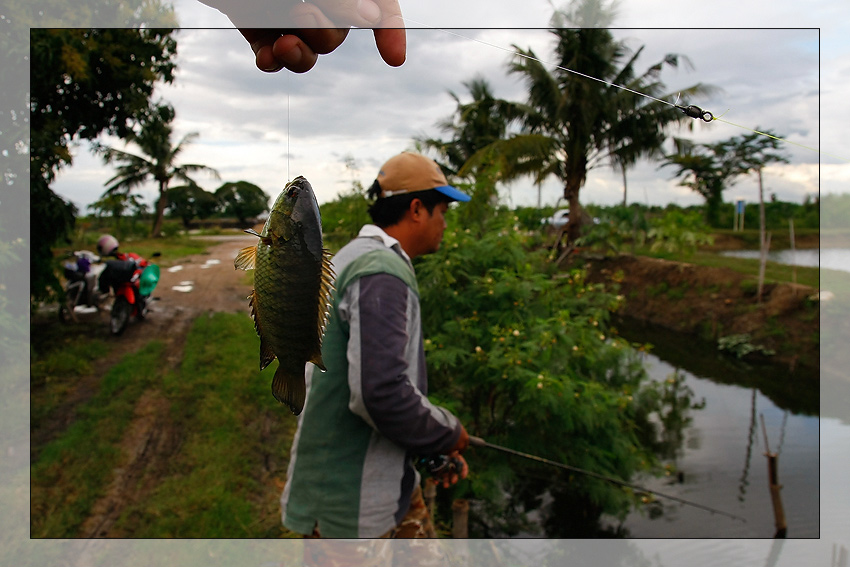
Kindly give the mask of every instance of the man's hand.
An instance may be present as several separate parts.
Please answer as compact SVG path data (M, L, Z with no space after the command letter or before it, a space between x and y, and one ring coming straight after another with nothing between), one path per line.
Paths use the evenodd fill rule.
M307 3L296 0L200 0L225 13L246 39L254 52L256 67L267 72L275 72L285 68L297 73L306 72L314 66L319 54L328 54L340 46L345 39L351 26L373 28L377 48L383 60L392 67L402 65L406 56L406 35L398 0L313 0Z
M449 463L434 477L436 482L446 488L456 483L461 479L465 479L469 471L466 461L456 450L448 455Z

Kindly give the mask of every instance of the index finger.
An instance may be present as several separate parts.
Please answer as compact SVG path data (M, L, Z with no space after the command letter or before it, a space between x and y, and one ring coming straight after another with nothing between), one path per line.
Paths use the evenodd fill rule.
M376 45L380 54L386 63L392 66L400 66L406 60L406 38L405 25L398 0L374 0L381 10L381 20L374 30Z
M373 31L375 38L375 42L382 59L389 65L397 67L403 64L406 58L406 33L404 28L377 28Z

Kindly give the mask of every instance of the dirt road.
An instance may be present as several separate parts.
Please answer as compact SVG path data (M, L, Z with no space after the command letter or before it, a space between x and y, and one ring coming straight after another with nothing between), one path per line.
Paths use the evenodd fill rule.
M190 256L171 266L161 266L161 278L153 295L158 298L144 321L132 321L121 337L111 337L108 332L108 311L86 316L80 323L80 330L101 336L113 344L109 355L95 364L91 373L81 378L68 393L60 407L46 420L31 430L31 463L35 460L41 448L64 431L74 421L76 410L95 394L101 379L111 366L155 338L165 342L166 365L176 369L182 360L186 337L194 319L208 312L248 312L247 296L250 292L250 275L233 267L233 260L238 250L256 242L256 237L239 234L230 236L204 237L217 241L206 254ZM94 504L91 515L82 526L80 537L107 537L119 535L112 532L111 527L123 509L130 503L139 501L156 485L156 481L170 458L179 450L180 436L171 423L168 411L169 404L160 391L148 391L141 397L134 411L133 419L121 443L122 459L104 496ZM34 338L39 331L39 321L34 320L32 331ZM55 315L41 324L56 324Z

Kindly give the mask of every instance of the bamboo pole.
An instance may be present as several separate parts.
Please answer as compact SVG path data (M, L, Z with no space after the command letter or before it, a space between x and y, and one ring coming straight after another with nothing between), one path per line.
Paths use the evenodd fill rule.
M778 480L778 453L770 453L767 434L763 414L760 414L760 418L765 441L765 455L768 461L768 479L770 492L773 506L775 523L776 529L775 538L785 538L787 531L787 524L782 503L780 490L783 489Z

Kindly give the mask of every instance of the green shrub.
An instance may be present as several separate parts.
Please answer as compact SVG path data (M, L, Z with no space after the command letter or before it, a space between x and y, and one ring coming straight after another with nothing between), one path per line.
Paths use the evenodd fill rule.
M543 252L530 249L530 237L513 230L514 215L498 214L479 227L447 230L440 252L417 260L431 393L433 400L457 413L470 432L494 442L607 475L627 479L637 471L651 468L657 462L652 451L658 438L649 416L659 413L666 402L647 382L646 374L632 346L612 333L608 325L611 312L617 309L624 298L586 281L583 269L558 274ZM512 494L527 487L528 465L479 451L475 453L474 474L463 495L491 502L503 501L503 489ZM614 485L579 475L566 488L572 502L581 502L593 517L605 513L623 516L632 502L628 494ZM509 532L521 526L522 504L512 500L514 508L498 512ZM534 470L550 482L537 488L544 491L557 482L552 470Z

